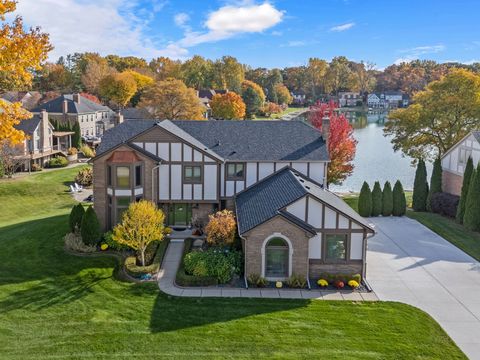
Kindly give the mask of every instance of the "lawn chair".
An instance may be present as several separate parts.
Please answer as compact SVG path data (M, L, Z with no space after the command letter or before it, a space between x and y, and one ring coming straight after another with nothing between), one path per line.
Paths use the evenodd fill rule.
M71 193L75 193L76 192L76 188L75 190L74 186L70 185L69 188L70 186L70 191Z
M83 188L83 187L76 183L74 185L77 192L82 192Z

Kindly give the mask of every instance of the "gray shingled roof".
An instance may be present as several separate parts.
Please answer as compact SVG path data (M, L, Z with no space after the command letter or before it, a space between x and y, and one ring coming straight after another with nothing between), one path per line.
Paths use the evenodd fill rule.
M356 222L365 228L370 232L375 232L367 220L362 217L356 212L338 196L328 190L324 189L304 175L296 171L289 167L285 167L242 192L238 194L235 200L239 233L242 234L252 229L277 215L283 216L292 222L312 233L315 233L313 227L305 222L284 211L283 208L308 194L327 204Z
M474 131L472 132L474 136L477 140L479 143L480 141L480 130L476 131Z
M308 160L325 161L329 160L327 148L319 131L305 123L300 121L171 121L176 125L194 137L210 149L222 157L234 161L262 160L269 161L275 160L294 161Z
M143 120L151 118L151 116L146 109L136 108L131 107L129 108L125 108L120 110L120 112L124 117L125 120Z
M287 167L266 178L242 192L238 194L235 200L239 233L242 234L248 231L270 219L280 214L279 210L307 194L306 190L295 177L290 168Z
M126 142L133 137L150 128L156 125L156 120L132 120L130 121L126 121L106 131L102 138L101 144L99 146L96 152L98 156L122 143Z
M21 130L22 131L26 134L32 134L38 126L41 121L41 115L34 115L32 118L20 121L20 123L14 126L17 130Z
M327 149L320 132L305 123L298 121L171 121L179 128L189 134L211 150L223 158L233 161L247 161L260 160L271 161L275 160L294 161L325 161L329 160ZM130 120L105 132L97 154L100 154L110 149L144 131L155 124L155 120Z
M67 100L68 106L68 114L77 114L92 113L98 111L112 111L109 107L96 103L80 95L80 102L78 103L73 100L73 94L69 94L67 95L62 95L56 98L38 106L30 111L35 112L39 112L44 108L47 112L54 113L63 113L63 104L64 100Z

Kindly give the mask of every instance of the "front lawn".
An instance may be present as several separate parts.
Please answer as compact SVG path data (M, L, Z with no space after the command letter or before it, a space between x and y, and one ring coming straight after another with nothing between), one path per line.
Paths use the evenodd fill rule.
M17 181L0 182L0 201L4 208L0 215L0 337L1 359L85 358L100 359L124 358L304 358L353 359L466 359L441 328L428 315L417 309L403 304L386 302L366 303L296 300L175 298L159 292L155 283L133 284L116 280L117 259L106 257L78 257L64 253L62 237L68 231L67 218L73 201L62 183L71 180L79 168L39 174Z
M298 107L288 107L287 109L282 112L278 114L271 114L271 116L270 117L262 116L258 116L254 119L257 120L265 120L278 119L282 117L291 113L303 110L307 109L306 108Z

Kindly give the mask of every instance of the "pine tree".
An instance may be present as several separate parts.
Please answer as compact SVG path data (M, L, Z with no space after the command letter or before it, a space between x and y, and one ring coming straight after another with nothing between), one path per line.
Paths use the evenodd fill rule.
M468 229L474 231L480 231L480 163L475 171L473 171L469 187L465 208L464 222L464 226Z
M69 221L70 231L75 232L76 230L80 230L83 216L84 216L85 212L83 205L80 203L78 204L73 206L69 217Z
M84 243L88 245L97 245L101 237L100 225L96 214L92 206L89 206L84 215L82 219L81 226L81 236Z
M371 215L372 207L372 196L371 191L369 186L365 181L362 186L361 191L359 196L358 207L358 211L361 216L366 217L370 216Z
M72 146L77 148L78 149L82 146L81 141L80 126L77 120L73 125L72 131L74 132L73 136L72 137Z
M372 193L372 209L371 216L375 217L379 216L382 212L382 190L379 182L377 181L376 181L373 188Z
M395 216L401 216L405 215L406 211L406 199L404 190L402 185L400 181L398 180L397 180L394 186L393 191L393 209L392 214Z
M436 193L442 192L442 172L441 161L438 157L434 162L433 167L433 169L431 177L430 188L427 199L427 209L430 213L432 210L432 205L431 203L433 194Z
M392 215L393 207L393 195L391 185L389 181L387 181L384 186L383 192L382 195L382 215L385 216L390 216Z
M426 202L428 195L428 189L427 176L426 169L424 161L420 158L417 168L415 176L413 194L413 209L416 211L426 211Z
M457 209L456 219L458 223L463 223L463 220L465 212L465 207L470 183L474 169L473 165L473 161L471 157L469 157L465 169L463 177L463 182L461 191L461 195Z

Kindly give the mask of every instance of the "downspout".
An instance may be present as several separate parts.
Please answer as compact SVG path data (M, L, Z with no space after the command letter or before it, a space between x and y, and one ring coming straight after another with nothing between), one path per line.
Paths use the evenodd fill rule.
M157 165L153 167L151 171L152 185L152 201L156 200L155 199L155 192L154 175L154 170L159 168L161 164L161 161L159 161ZM157 203L157 201L154 202Z
M239 235L245 245L244 254L244 280L245 288L248 289L248 283L246 274L247 272L247 265L245 253L246 245L246 240L243 236Z

